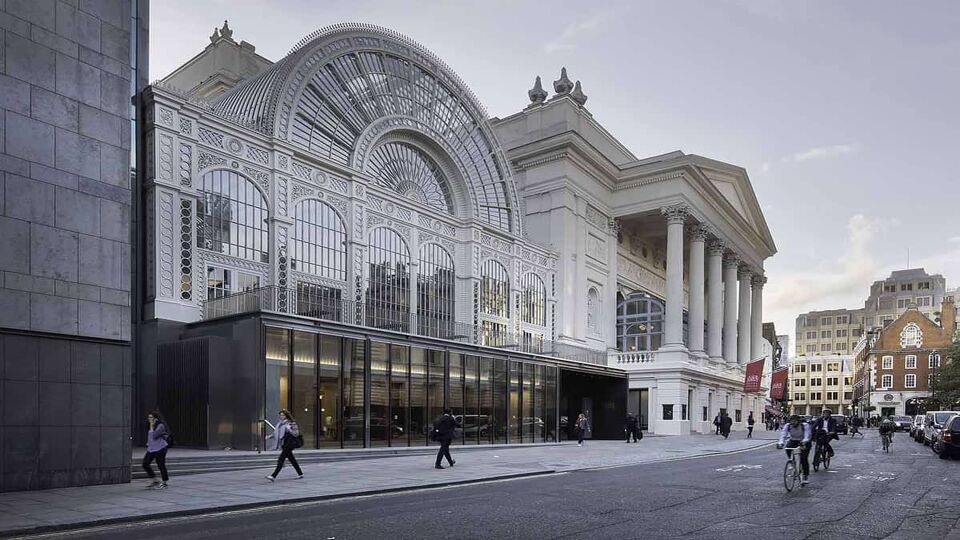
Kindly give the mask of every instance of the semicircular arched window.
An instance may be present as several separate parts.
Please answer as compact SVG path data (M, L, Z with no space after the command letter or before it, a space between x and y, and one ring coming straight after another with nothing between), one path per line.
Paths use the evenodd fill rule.
M294 225L291 241L291 269L339 281L346 281L347 252L346 245L346 230L342 220L333 208L325 202L314 199L308 199L298 203L293 209Z
M264 263L269 263L268 220L268 210L265 198L250 180L235 172L227 170L216 170L205 173L202 177L197 217L197 243L198 247L231 256Z
M635 293L627 296L617 306L617 346L620 351L650 351L659 349L662 341L664 317L664 307L662 302L655 298L644 293Z
M365 307L367 326L406 332L409 327L410 303L410 255L405 241L396 231L382 226L369 232L369 273Z
M409 199L447 213L452 213L453 205L448 182L438 164L428 155L414 146L399 142L388 142L377 147L370 155L367 162L367 169L374 177L377 183Z

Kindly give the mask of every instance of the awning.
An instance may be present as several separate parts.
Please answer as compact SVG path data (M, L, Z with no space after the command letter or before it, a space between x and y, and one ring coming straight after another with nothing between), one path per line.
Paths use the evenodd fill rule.
M777 408L767 405L766 407L765 405L765 410L768 414L775 415L783 415L782 411L778 408Z

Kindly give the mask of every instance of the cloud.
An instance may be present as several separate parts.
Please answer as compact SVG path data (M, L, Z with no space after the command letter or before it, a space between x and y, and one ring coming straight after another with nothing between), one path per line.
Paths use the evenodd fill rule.
M800 163L813 160L827 159L850 154L857 150L858 146L854 144L842 144L830 146L814 147L782 158L781 161L785 163Z
M590 17L571 24L567 26L558 38L545 44L543 48L545 52L550 53L575 49L580 38L585 35L592 33L598 30L607 17L606 13L597 13Z
M763 162L761 166L761 172L765 173L769 171L771 166L769 162Z

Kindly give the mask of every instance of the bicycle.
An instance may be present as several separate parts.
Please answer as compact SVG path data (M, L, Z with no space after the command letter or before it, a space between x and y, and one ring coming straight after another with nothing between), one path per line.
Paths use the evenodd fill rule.
M891 442L892 436L888 433L884 433L881 437L882 441L883 451L889 453L889 449Z
M827 445L819 440L818 441L814 453L813 464L813 468L815 472L819 470L819 466L822 465L825 471L829 469L830 461L830 456L827 450Z
M793 448L785 448L788 453L788 459L784 467L783 479L785 488L788 493L792 491L798 484L802 487L801 472L796 451L801 449L800 446ZM784 449L782 445L778 445L778 449Z

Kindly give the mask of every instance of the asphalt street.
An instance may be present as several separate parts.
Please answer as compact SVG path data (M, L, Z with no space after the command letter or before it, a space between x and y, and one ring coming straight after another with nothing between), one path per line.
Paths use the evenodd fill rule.
M774 538L786 540L808 538L905 538L930 539L945 538L960 519L960 499L957 495L960 460L940 460L927 448L898 433L889 454L882 453L876 430L868 431L865 439L834 441L837 453L829 471L813 473L810 485L787 494L782 484L784 453L769 447L739 453L634 466L589 470L534 478L412 492L153 521L42 536L46 538L151 539L219 539L264 538L310 539L537 538L599 539L606 538Z

